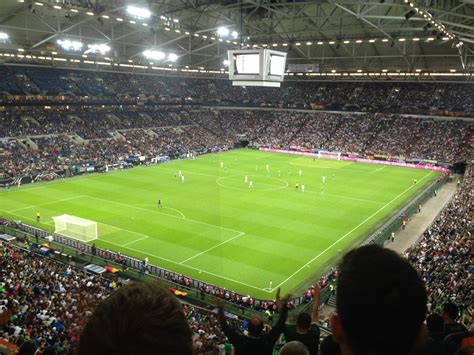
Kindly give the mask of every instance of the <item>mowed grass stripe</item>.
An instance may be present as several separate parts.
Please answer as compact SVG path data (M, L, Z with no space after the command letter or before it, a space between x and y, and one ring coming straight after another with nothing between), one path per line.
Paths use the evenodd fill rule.
M156 166L135 168L127 171L93 175L40 185L33 188L27 187L0 193L1 208L9 210L47 203L39 208L46 223L55 215L67 213L102 223L106 234L96 241L97 245L139 257L148 256L151 263L230 289L257 297L268 297L267 287L271 279L275 285L289 278L283 285L286 289L298 292L314 281L314 277L324 272L340 253L355 244L437 176L437 173L421 181L426 171L391 167L370 174L381 166L296 157L283 154L266 153L249 150L237 150L224 153L205 155L193 160L179 160ZM289 276L342 236L412 185L413 178L420 180L418 184L290 279ZM34 225L34 208L18 211L18 217L2 213L16 219L22 216ZM277 177L288 182L288 187L273 191L264 191L271 186L279 184ZM244 182L244 175L255 177L255 188L250 190ZM90 196L52 204L51 199L58 200L81 195ZM181 169L187 180L183 183L173 177ZM308 192L302 193L294 189L296 183L305 185ZM224 186L216 185L216 178L229 176L233 179L223 179ZM319 193L323 174L327 179L323 194ZM270 175L264 170L267 162L270 166ZM158 198L165 208L156 207ZM220 169L221 160L227 169ZM335 182L331 181L331 174L335 174ZM51 230L51 226L40 224ZM302 176L297 175L302 168Z

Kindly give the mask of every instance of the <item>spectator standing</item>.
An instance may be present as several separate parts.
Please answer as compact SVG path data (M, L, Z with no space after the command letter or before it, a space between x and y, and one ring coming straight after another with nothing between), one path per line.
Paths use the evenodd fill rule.
M223 304L221 300L217 300L218 312L218 318L222 329L224 333L235 348L235 355L271 355L273 352L273 346L278 339L284 328L285 322L287 318L288 310L287 304L291 297L288 293L283 299L280 299L280 290L278 287L275 302L281 315L273 328L264 334L264 325L261 319L257 318L253 318L249 321L248 336L240 333L229 326L225 317Z
M303 312L299 314L295 325L286 325L284 331L285 342L290 342L297 341L303 343L307 348L310 355L317 355L319 346L320 330L318 325L319 313L319 303L320 287L318 283L314 284L313 297L313 303L311 315Z
M465 326L457 322L456 321L459 315L459 309L454 303L448 302L443 305L441 316L444 321L444 335L447 336L453 333L464 332L467 330Z

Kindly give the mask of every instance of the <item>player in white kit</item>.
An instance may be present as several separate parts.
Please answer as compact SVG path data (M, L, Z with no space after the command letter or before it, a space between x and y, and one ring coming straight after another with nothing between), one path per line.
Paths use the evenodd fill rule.
M304 192L305 186L303 183L301 186L301 191Z
M183 184L185 180L185 179L184 175L181 175L181 180Z
M245 176L245 183L248 183L248 176Z
M322 178L322 182L325 183L326 179L326 176L323 176Z
M300 177L301 175L302 177L302 170L300 169L298 173Z
M253 183L251 180L249 183L249 188L253 188Z

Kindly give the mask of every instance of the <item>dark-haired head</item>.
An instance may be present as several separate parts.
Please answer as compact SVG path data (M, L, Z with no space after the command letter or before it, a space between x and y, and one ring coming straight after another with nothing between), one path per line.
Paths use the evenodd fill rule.
M120 288L112 294L98 306L88 321L80 338L77 355L105 355L120 354L127 355L138 354L147 355L158 354L181 355L192 354L192 335L180 303L169 291L154 283L136 282Z
M303 330L308 330L311 326L311 316L307 313L303 312L298 315L296 322L297 327Z
M262 335L262 334L264 327L263 321L259 318L258 317L254 317L249 320L248 327L249 334L252 336L258 337L258 336Z
M442 314L442 316L445 321L445 322L454 321L458 318L459 313L459 309L454 303L448 302L443 305Z
M355 355L370 355L375 354L402 355L410 353L414 347L420 335L426 314L426 304L427 300L425 288L415 269L403 258L393 251L376 245L369 245L352 250L344 256L339 269L336 300L338 316L332 318L332 325L335 339L341 346L341 350L348 349Z

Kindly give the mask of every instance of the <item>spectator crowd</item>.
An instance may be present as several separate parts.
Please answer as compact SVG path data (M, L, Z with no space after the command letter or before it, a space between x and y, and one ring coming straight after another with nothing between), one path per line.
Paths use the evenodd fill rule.
M229 80L221 79L191 78L172 76L148 75L133 73L92 72L80 70L32 67L5 66L0 67L0 77L6 78L0 82L0 102L57 103L59 94L63 103L91 103L96 102L113 104L136 103L143 100L160 104L170 104L174 103L194 105L198 104L230 106L255 106L297 108L307 108L316 107L331 110L425 114L440 113L453 113L469 116L474 112L473 83L367 82L323 82L304 80L287 77L280 88L256 87L234 87Z
M51 174L69 175L77 173L78 167L123 163L129 156L145 156L147 160L160 156L176 157L191 152L197 154L231 146L238 141L248 141L251 146L278 147L288 149L319 149L359 155L376 155L407 160L453 163L464 160L469 150L470 125L462 120L438 120L380 114L344 114L320 112L308 113L281 111L210 109L190 109L179 107L165 109L158 107L95 107L96 111L91 108L66 110L54 109L21 112L10 110L0 113L0 175L12 178L46 176L51 179Z

